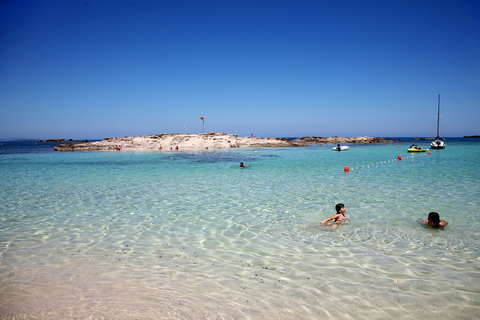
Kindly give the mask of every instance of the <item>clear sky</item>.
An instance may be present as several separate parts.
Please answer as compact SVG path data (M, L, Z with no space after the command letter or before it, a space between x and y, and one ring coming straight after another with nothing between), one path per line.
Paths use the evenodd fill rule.
M0 4L0 139L19 138L101 139L107 137L184 132L188 121L188 133L202 133L201 115L205 117L205 130L248 136L253 133L261 137L339 136L436 136L437 96L441 95L441 135L447 137L480 134L480 0L323 0L303 1L225 0L221 1L71 0L2 0Z

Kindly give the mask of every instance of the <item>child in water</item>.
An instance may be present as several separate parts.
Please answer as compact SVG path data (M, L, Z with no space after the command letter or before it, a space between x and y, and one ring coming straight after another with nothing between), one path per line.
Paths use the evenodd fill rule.
M346 210L344 204L340 203L335 206L337 214L327 219L320 222L320 224L324 224L329 221L332 220L334 220L335 221L331 224L337 224L339 223L346 218L345 213Z
M428 216L428 219L424 219L421 223L429 226L430 227L441 228L445 227L448 223L444 220L440 220L439 214L436 212L430 212Z

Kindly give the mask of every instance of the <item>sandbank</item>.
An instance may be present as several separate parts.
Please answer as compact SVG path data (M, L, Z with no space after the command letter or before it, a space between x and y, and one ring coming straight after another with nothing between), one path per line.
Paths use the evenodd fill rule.
M210 132L203 134L184 134L180 133L172 134L155 134L140 136L135 136L111 138L105 138L101 141L84 142L67 144L58 144L54 149L58 151L84 151L115 150L119 151L124 150L188 150L238 148L269 147L292 147L305 146L315 144L378 143L389 142L387 138L359 137L346 138L344 137L304 137L293 140L285 138L280 138L270 137L266 138L246 137L240 137L235 134Z

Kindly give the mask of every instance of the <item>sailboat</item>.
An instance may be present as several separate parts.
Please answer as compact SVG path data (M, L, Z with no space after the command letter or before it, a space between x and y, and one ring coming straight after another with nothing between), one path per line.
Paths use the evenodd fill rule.
M437 135L435 141L434 140L431 144L431 148L434 149L444 149L446 145L444 141L442 140L441 139L439 135L439 129L440 111L440 93L438 96L438 107L437 126Z

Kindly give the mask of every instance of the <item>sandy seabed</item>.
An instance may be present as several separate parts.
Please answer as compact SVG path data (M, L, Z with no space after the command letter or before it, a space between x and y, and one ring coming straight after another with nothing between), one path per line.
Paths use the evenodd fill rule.
M230 262L222 263L220 258L203 258L192 253L185 252L183 257L171 260L166 264L151 265L151 258L129 255L91 259L83 255L49 264L24 266L20 269L11 268L10 272L4 272L0 287L0 319L398 319L474 319L480 315L480 310L475 292L468 292L454 284L400 278L396 280L368 275L373 270L338 269L341 253L332 259L332 266L316 267L308 255L284 257L284 260L245 260L239 255L237 265Z

